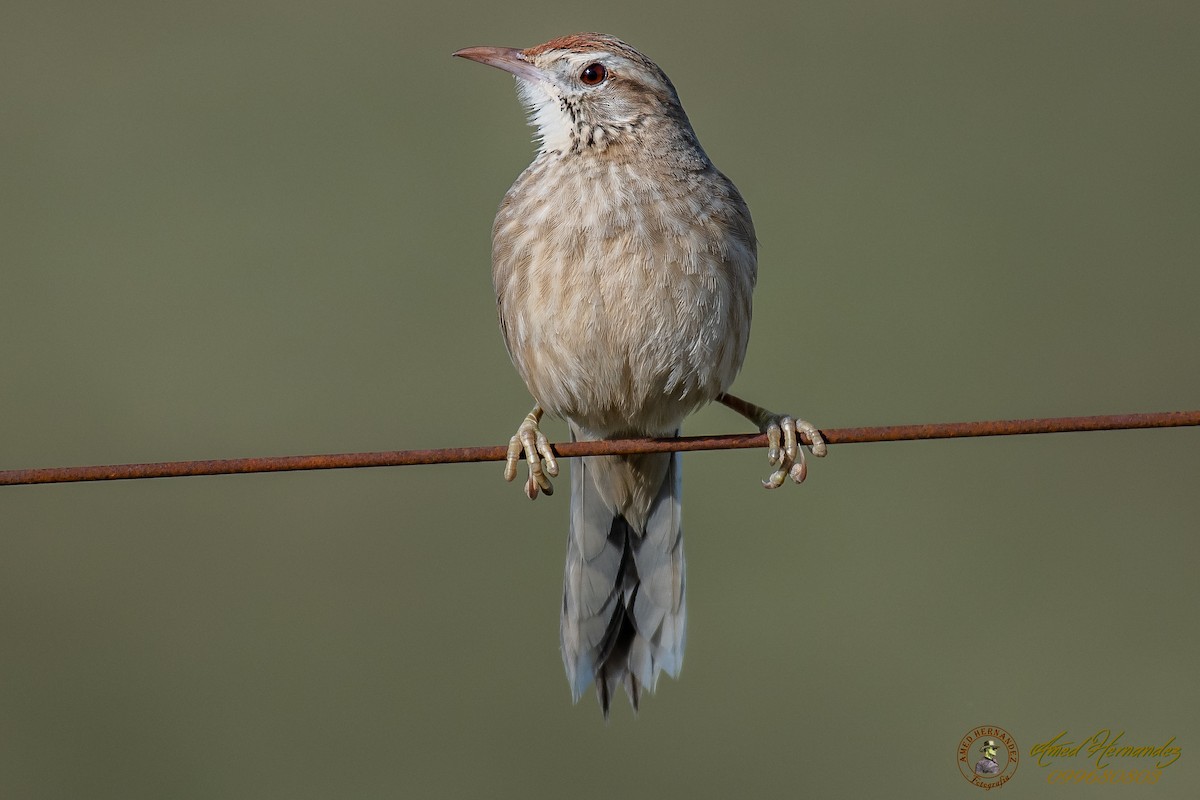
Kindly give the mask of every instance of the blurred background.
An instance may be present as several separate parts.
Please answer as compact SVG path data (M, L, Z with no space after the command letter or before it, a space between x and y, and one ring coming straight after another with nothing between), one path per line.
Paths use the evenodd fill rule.
M488 243L495 206L535 149L508 76L449 56L474 44L529 46L572 31L606 30L645 50L672 78L710 156L747 197L762 241L754 334L736 393L827 427L1185 409L1200 407L1200 9L1193 3L956 2L561 4L548 2L16 2L0 9L0 468L503 444L531 405L496 331ZM1078 741L1103 728L1126 731L1124 743L1183 745L1182 756L1145 795L1190 798L1200 777L1197 594L1200 430L1182 429L834 447L802 486L764 493L765 452L691 454L684 458L690 632L685 669L632 715L622 697L606 725L592 696L572 706L556 639L568 492L530 503L494 464L0 488L0 796L18 798L566 797L977 796L955 768L959 738L980 724L1007 728L1024 752L1064 730ZM1127 795L1128 787L1050 788L1047 770L1026 759L1003 796ZM745 431L744 420L713 407L690 420L688 434Z

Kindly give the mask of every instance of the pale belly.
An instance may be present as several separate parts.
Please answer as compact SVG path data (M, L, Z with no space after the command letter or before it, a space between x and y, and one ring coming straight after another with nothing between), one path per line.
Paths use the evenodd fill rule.
M503 284L497 286L502 324L513 361L535 399L547 411L572 421L594 435L637 434L668 434L678 429L683 418L730 387L742 364L749 334L753 273L690 242L670 241L636 231L601 237L577 229L561 228L527 243Z

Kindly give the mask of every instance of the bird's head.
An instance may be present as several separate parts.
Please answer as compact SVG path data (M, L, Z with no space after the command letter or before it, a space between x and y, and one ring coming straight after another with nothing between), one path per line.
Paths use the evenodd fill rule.
M504 70L516 76L519 96L528 109L531 123L536 129L542 152L581 153L602 151L617 143L665 131L694 141L694 135L671 82L657 65L627 43L605 34L587 33L564 36L524 50L500 47L470 47L452 54Z

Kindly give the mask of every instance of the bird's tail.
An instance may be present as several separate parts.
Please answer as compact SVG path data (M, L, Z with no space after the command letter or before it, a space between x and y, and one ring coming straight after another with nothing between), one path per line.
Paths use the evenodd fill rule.
M584 458L571 463L571 514L560 633L564 663L575 701L593 680L606 718L615 688L623 685L636 712L642 688L654 690L660 670L677 677L682 663L686 635L685 568L681 527L681 478L679 453Z

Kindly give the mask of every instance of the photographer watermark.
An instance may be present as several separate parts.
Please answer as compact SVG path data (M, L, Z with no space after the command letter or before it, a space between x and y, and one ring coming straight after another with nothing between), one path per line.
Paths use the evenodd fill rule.
M1164 771L1180 758L1182 749L1173 736L1161 744L1128 740L1124 731L1115 733L1110 729L1102 729L1078 742L1065 729L1049 740L1034 745L1029 754L1038 766L1047 769L1046 782L1055 785L1080 784L1156 784L1162 779Z

